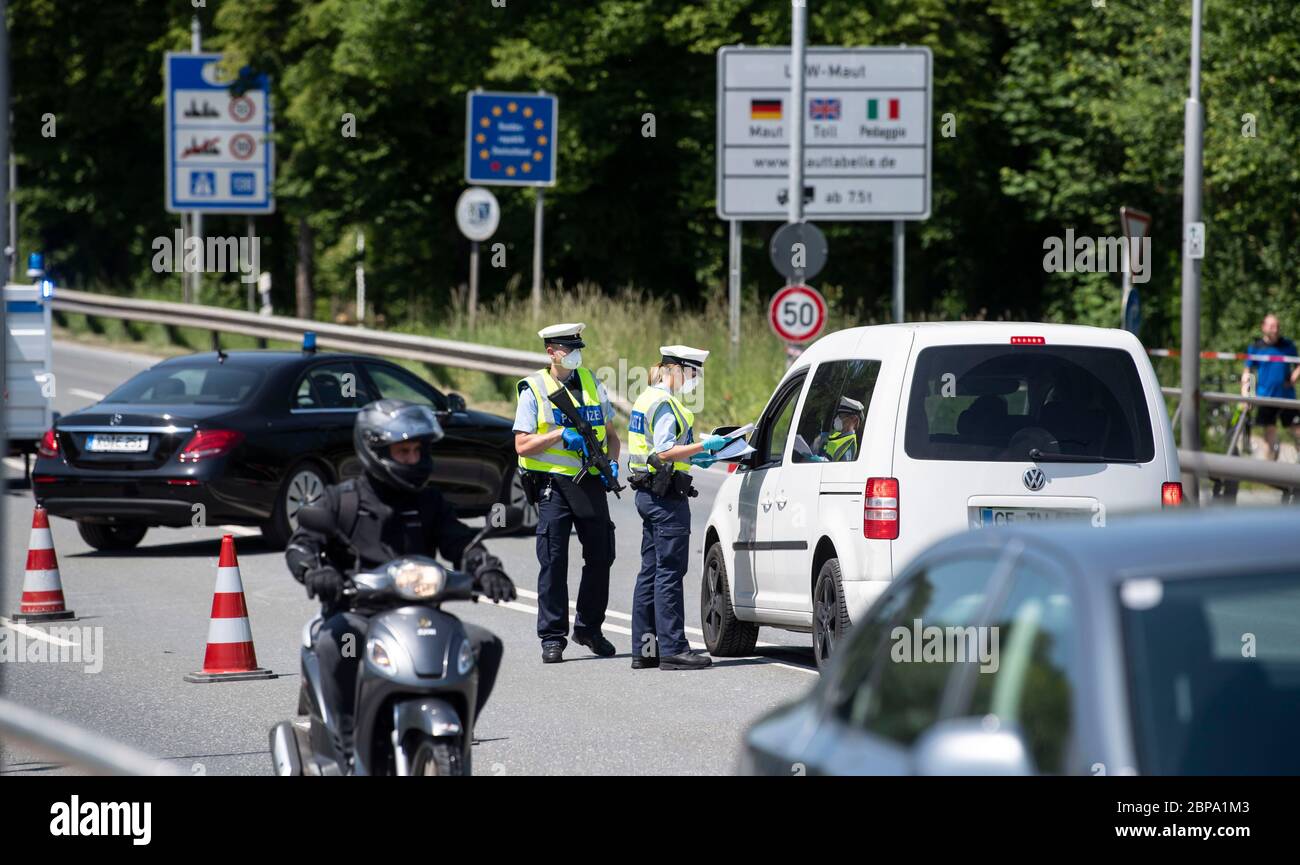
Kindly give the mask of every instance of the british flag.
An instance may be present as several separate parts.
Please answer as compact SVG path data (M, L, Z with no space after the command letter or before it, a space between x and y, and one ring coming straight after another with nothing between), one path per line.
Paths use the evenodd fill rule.
M841 119L841 100L837 98L813 98L810 103L810 120L836 121Z

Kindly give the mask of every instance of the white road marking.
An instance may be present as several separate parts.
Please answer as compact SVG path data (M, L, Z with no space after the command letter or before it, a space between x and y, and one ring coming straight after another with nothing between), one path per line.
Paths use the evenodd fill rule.
M772 660L759 656L743 656L747 659L756 660L766 665L777 666L813 675L819 675L817 670L805 667ZM537 608L517 601L493 604L489 601L480 601L484 604L501 607L535 615L539 612ZM605 624L602 629L629 636L633 635L631 629L612 624ZM605 615L630 622L632 616L616 611L607 610ZM539 596L535 592L517 587L516 591L519 596L535 600ZM692 648L703 650L707 648L703 642L687 640ZM690 633L702 636L702 630L688 626L684 629ZM780 647L776 644L757 643L758 647ZM570 602L570 607L576 609L576 602Z
M84 389L76 388L69 388L68 393L72 395L87 399L93 400L97 402L103 400L106 395Z
M45 632L18 622L14 622L4 617L0 617L0 626L25 634L26 636L46 641L56 645L67 647L75 646L75 643L53 636Z

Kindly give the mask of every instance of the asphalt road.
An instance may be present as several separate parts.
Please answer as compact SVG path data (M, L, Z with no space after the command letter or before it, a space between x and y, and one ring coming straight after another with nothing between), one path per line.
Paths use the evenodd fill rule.
M294 714L299 683L298 647L301 629L316 608L286 571L281 554L267 550L254 529L233 527L259 663L278 674L272 681L190 685L182 676L201 667L222 528L152 530L138 549L124 554L97 553L82 542L72 522L51 519L65 593L80 627L103 629L100 664L27 661L3 664L3 695L173 762L187 774L270 774L266 735L273 724ZM564 664L542 666L535 628L536 557L532 538L495 539L488 543L520 587L519 602L501 606L461 603L448 609L499 634L507 651L494 694L476 730L476 774L720 774L734 768L743 731L760 713L803 694L817 681L808 636L764 629L754 658L716 660L713 669L698 672L634 671L630 669L630 607L641 527L629 495L611 501L619 554L611 577L610 608L605 631L621 654L604 660L571 643ZM60 343L55 348L56 409L66 413L93 402L153 360L143 356ZM10 484L5 493L1 617L17 610L33 507L30 490ZM695 551L686 581L688 636L699 649L699 565L704 523L722 475L701 472L701 496L692 501ZM0 773L15 774L78 771L34 752L0 744ZM45 625L25 628L0 619L1 638L50 641ZM571 550L570 598L576 595L581 553L575 537ZM12 460L5 468L11 481L21 476Z

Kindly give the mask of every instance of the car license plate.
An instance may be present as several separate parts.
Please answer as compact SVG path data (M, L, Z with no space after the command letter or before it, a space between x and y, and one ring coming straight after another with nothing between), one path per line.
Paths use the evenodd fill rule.
M148 435L95 434L89 436L87 442L87 450L91 452L110 453L142 453L147 451L149 442Z
M1089 516L1091 511L1076 509L1015 508L981 507L972 509L972 527L979 528L989 526L1021 524L1059 520L1079 520Z

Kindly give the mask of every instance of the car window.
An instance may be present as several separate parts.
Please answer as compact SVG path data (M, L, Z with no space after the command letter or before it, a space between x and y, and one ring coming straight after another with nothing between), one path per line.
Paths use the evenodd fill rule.
M995 651L992 663L983 663L970 671L975 680L968 714L979 717L989 715L1019 725L1039 773L1054 774L1063 773L1074 727L1073 697L1080 683L1073 605L1064 579L1023 558L1014 569L1010 592L987 622L993 629Z
M898 600L891 619L874 627L854 630L835 712L843 722L903 745L909 745L938 719L943 694L951 673L960 668L969 657L988 657L993 646L991 633L974 627L984 608L1000 558L990 555L965 557L937 563L906 579L912 584L909 592Z
M378 364L366 364L366 370L379 393L380 399L398 399L419 404L429 405L438 411L445 411L447 406L445 397L438 391L412 374L399 368Z
M1129 579L1118 590L1139 771L1145 775L1228 774L1300 774L1300 750L1294 742L1300 719L1300 573L1256 571L1183 579Z
M937 460L1026 461L1031 450L1093 457L1103 461L1150 462L1154 457L1154 441L1145 392L1132 357L1124 350L1081 346L1024 345L956 345L925 348L918 355L908 404L905 450L912 459Z
M351 409L358 408L371 400L359 379L354 364L345 361L317 365L308 370L300 380L295 390L293 409Z
M860 452L864 425L880 367L880 361L864 360L827 362L820 365L810 387L797 428L798 437L793 453L793 462L846 462L856 460Z
M214 361L210 366L161 366L142 372L114 390L103 399L103 403L132 403L166 405L205 404L224 404L239 405L250 401L262 379L262 373L254 369L221 365Z
M793 424L794 410L805 379L800 373L792 380L785 383L784 387L778 390L764 411L757 430L751 438L751 444L761 457L763 466L778 465L782 462L785 445Z

